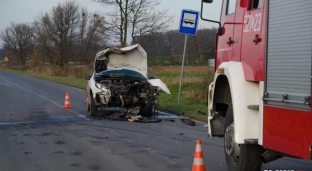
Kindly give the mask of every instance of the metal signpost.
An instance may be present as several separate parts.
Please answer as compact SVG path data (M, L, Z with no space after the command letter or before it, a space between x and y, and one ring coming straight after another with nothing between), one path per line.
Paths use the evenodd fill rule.
M190 10L186 9L183 9L182 12L180 21L179 30L180 33L185 35L184 49L183 52L182 66L181 71L179 88L178 99L178 103L180 102L180 98L182 82L183 73L185 57L187 41L188 39L188 35L196 35L198 23L199 16L199 12L197 11Z

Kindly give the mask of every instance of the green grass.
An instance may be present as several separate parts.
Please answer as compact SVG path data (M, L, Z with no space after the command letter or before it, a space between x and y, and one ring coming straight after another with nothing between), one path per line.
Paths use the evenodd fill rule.
M178 101L178 94L179 86L177 85L171 85L167 87L171 90L171 95L168 95L164 93L161 93L159 99L160 109L163 111L170 112L189 117L198 120L207 122L207 115L198 115L197 112L200 111L207 113L207 108L206 101L204 100L193 97L187 98L189 97L187 97L181 93L180 100L179 104ZM196 90L200 88L199 84L191 83L186 83L188 84L183 84L182 87L181 92L187 92Z
M207 109L206 100L198 96L204 93L202 91L202 86L200 82L193 82L193 78L201 80L200 79L204 78L205 74L200 74L186 73L183 78L185 81L182 85L181 97L180 98L180 103L177 102L178 96L179 85L177 81L180 75L176 73L163 73L158 75L159 78L166 82L170 91L171 91L171 94L167 94L162 91L159 98L160 110L190 117L196 120L207 122L207 115L198 115L197 112L200 111L207 113ZM53 76L46 74L27 71L13 70L15 69L0 68L0 70L11 72L15 73L29 76L45 80L70 86L78 88L85 90L87 82L86 80L79 78L65 77L57 76ZM166 80L172 80L174 79L176 80L169 83L167 83Z

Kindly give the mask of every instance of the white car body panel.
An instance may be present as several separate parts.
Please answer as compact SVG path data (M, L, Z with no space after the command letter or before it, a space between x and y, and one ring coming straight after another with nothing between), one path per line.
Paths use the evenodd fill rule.
M146 51L139 45L137 44L135 45L130 46L123 48L118 49L116 48L107 48L98 52L96 55L95 60L101 60L108 59L107 68L108 70L117 69L130 69L138 72L142 74L146 77L147 77L147 72L148 68L147 61L147 55Z
M90 80L88 81L89 83L90 89L91 89L93 93L93 97L96 97L96 94L101 92L103 91L95 86L94 74L92 74L92 76Z
M171 94L170 91L165 83L159 79L148 79L148 81L152 86L156 86L160 88L162 90L168 94Z

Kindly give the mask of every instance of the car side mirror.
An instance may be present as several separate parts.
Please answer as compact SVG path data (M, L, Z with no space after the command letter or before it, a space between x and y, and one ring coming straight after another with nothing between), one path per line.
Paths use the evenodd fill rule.
M85 78L86 80L90 80L91 78L91 76L90 75L86 75Z

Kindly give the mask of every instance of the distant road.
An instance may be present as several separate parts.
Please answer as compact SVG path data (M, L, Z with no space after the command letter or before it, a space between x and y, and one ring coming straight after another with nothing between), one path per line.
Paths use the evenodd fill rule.
M140 123L117 121L110 121L99 118L89 117L85 104L86 96L85 91L21 75L0 71L0 171L53 171L57 170L76 171L94 170L121 171L190 171L192 167L196 140L201 139L207 171L226 171L223 147L223 140L219 138L211 139L207 137L207 128L202 125L206 123L196 122L196 126L188 126L179 120L175 122L163 121L159 123ZM263 169L299 169L312 170L312 162L285 158L263 166ZM69 92L72 109L63 109L65 92Z

